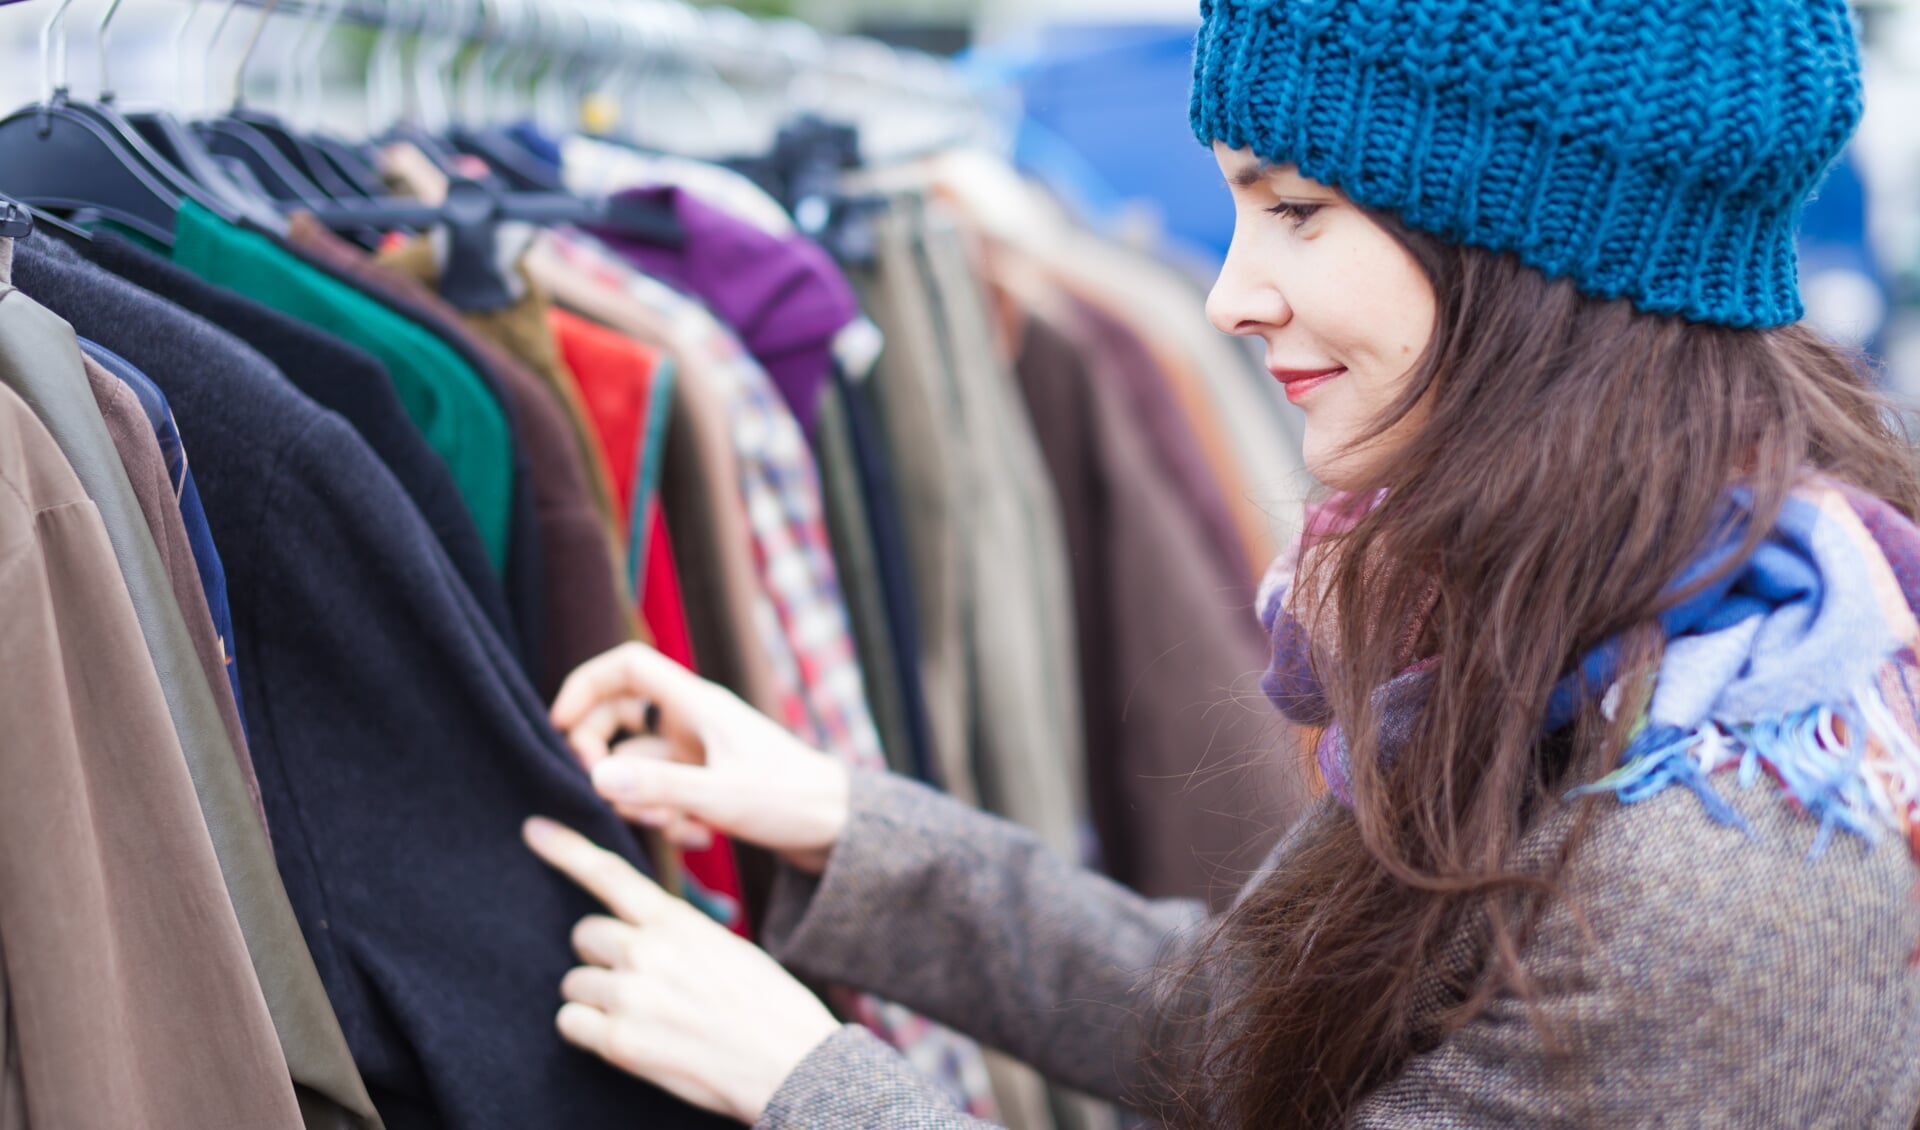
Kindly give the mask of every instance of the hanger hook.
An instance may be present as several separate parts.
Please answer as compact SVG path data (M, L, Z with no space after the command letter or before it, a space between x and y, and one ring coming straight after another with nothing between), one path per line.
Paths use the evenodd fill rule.
M279 56L278 66L274 68L272 104L276 112L282 115L288 114L293 103L292 93L298 61L317 20L320 5L312 3L296 3L290 13L298 25L292 35L280 37L283 46Z
M206 48L206 59L210 61L222 38L233 13L237 8L239 0L227 0L215 24ZM201 88L202 106L211 108L215 103L211 67L206 67L203 71Z
M111 0L102 15L95 32L95 36L99 57L100 85L99 101L104 104L110 104L114 101L115 95L110 76L109 63L109 28L124 0Z
M65 96L69 90L66 79L67 64L64 19L74 0L59 0L41 31L41 56L46 104L50 105Z
M246 73L250 62L256 51L264 31L280 0L264 0L261 6L261 12L244 47L234 72L232 110L237 111L243 106Z
M367 107L370 133L375 133L399 120L404 111L404 94L396 94L396 87L401 80L397 74L403 66L398 57L398 42L406 6L399 0L387 0L382 5L374 44L368 56L366 76L368 87Z
M202 7L202 0L188 0L186 13L175 30L172 55L176 63L174 74L174 92L173 101L175 106L185 106L187 85L186 79L187 71L183 61L188 57L185 47L188 34Z
M302 44L303 48L296 66L298 73L298 91L297 100L302 125L307 128L317 128L324 95L324 83L321 71L326 44L344 9L347 0L324 0L319 18L310 25L311 37Z

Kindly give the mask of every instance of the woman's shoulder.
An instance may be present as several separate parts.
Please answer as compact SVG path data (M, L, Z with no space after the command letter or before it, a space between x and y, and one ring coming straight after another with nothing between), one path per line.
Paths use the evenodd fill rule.
M1369 1127L1602 1125L1839 1126L1907 1130L1920 1099L1920 973L1911 960L1920 941L1919 870L1902 840L1829 836L1769 782L1711 781L1744 827L1720 823L1683 787L1629 805L1607 795L1579 802L1528 837L1526 852L1537 862L1558 853L1580 807L1590 806L1584 832L1561 875L1563 897L1551 901L1523 940L1523 963L1533 991L1531 1007L1516 994L1503 994L1371 1099L1354 1125Z
M1805 809L1767 775L1746 782L1727 772L1627 804L1608 794L1597 798L1563 876L1566 901L1579 907L1597 941L1629 949L1646 948L1653 960L1662 952L1711 960L1722 949L1728 961L1753 955L1763 937L1789 947L1814 946L1838 959L1857 958L1861 968L1908 975L1920 938L1920 870L1909 842L1889 826L1872 834L1842 832ZM1527 846L1538 852L1556 838L1549 828ZM1577 801L1559 825L1576 820ZM1695 789L1713 790L1713 799L1704 799Z

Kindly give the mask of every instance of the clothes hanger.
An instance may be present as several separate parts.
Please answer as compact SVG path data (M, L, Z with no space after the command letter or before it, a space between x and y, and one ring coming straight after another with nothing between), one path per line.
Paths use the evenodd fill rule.
M234 72L231 107L226 115L199 120L191 128L213 154L239 162L250 171L267 195L280 205L318 206L334 199L254 124L237 116L244 101L246 72L267 23L279 0L265 0ZM229 0L212 42L217 45L220 33L239 0Z
M105 68L106 54L102 38L103 91L99 104L78 107L129 141L132 151L177 188L180 194L228 223L249 225L265 231L280 232L284 226L251 169L211 152L197 135L168 110L159 108L121 115ZM198 12L199 0L190 0L188 11L175 35L175 57L188 58L183 49L188 30ZM113 0L104 14L96 34L103 37L122 0ZM180 76L185 70L176 74L176 104L185 105ZM216 27L215 42L221 29Z
M421 126L401 37L410 33L416 40L425 34L431 15L426 0L419 0L418 16L410 6L415 0L390 0L380 8L380 22L368 68L369 136L376 138L375 147L396 141L414 145L448 177L461 175L456 154L438 137Z
M32 235L35 227L35 216L28 208L4 196L0 196L0 238L25 239Z
M386 188L374 165L355 146L316 127L325 98L322 64L326 44L348 0L323 0L320 18L308 26L312 33L299 49L295 72L298 95L294 102L303 127L297 137L319 159L310 161L317 183L328 184L319 170L322 165L332 169L350 191L335 194L337 199L376 198L386 194Z
M558 173L523 146L510 129L471 119L457 94L457 88L446 67L460 53L462 42L471 44L488 21L481 4L476 3L468 10L472 18L462 22L456 13L445 26L453 33L442 37L431 54L432 66L416 68L416 75L430 77L436 81L423 83L421 100L424 123L429 130L441 129L453 150L480 158L507 189L517 191L564 192Z
M110 221L163 245L171 245L174 217L187 190L181 182L156 170L157 159L137 152L141 143L70 102L64 74L64 50L56 76L54 44L59 41L70 0L59 0L41 31L41 55L44 96L38 104L20 109L0 121L0 185L17 201L43 213L64 212Z
M448 231L449 253L441 272L440 292L454 307L468 311L500 309L515 300L496 250L502 223L517 222L542 226L594 224L608 226L634 238L676 247L685 241L677 216L649 201L595 201L561 193L514 193L501 184L464 176L448 176L442 201L375 201L346 205L338 202L312 210L318 221L336 230L411 228L420 231L440 227ZM372 72L385 65L377 48L369 75L385 95L392 93L391 74L375 76Z

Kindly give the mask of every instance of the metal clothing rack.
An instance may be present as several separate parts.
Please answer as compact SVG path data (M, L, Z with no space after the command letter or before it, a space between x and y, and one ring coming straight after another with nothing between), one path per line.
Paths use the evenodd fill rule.
M470 119L503 93L534 99L548 120L576 114L585 92L630 92L643 83L678 79L703 85L694 104L716 113L749 91L763 107L781 107L788 114L817 110L822 91L836 91L854 116L938 115L950 122L985 116L975 86L947 59L863 37L827 35L796 19L756 19L731 8L698 8L682 0L189 0L175 41L181 64L175 74L208 73L202 56L187 48L187 29L203 11L219 11L212 38L216 44L242 7L257 12L233 78L233 104L240 104L263 31L274 16L302 21L296 42L272 70L283 103L297 74L316 75L327 38L342 23L378 30L367 78L369 98L423 112L432 124L463 113ZM73 0L39 0L50 9L40 48L49 97L66 86L66 13ZM101 44L122 0L107 4L93 35ZM102 99L109 98L103 49Z

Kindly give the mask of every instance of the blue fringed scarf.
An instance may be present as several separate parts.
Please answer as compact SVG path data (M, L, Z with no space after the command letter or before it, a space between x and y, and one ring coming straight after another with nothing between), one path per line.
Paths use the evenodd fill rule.
M1790 496L1768 537L1744 561L1727 569L1746 532L1738 522L1674 584L1677 593L1718 572L1724 575L1659 618L1666 643L1647 708L1616 771L1577 792L1610 792L1629 804L1681 784L1696 794L1712 818L1737 826L1742 821L1707 781L1714 773L1733 772L1743 788L1765 776L1821 825L1817 853L1838 829L1870 839L1896 833L1920 854L1920 710L1912 690L1920 632L1920 530L1883 502L1827 480L1812 480ZM1287 606L1301 550L1298 546L1274 564L1260 590L1260 615L1273 640L1273 658L1262 687L1284 714L1302 724L1327 727L1315 752L1330 791L1352 804L1349 751L1311 666L1307 630ZM1547 733L1565 725L1596 698L1612 693L1620 676L1618 645L1599 647L1555 687L1545 721ZM1380 691L1383 749L1389 757L1421 712L1431 661L1415 663ZM1346 500L1315 511L1308 524L1309 540L1351 525L1355 504Z

